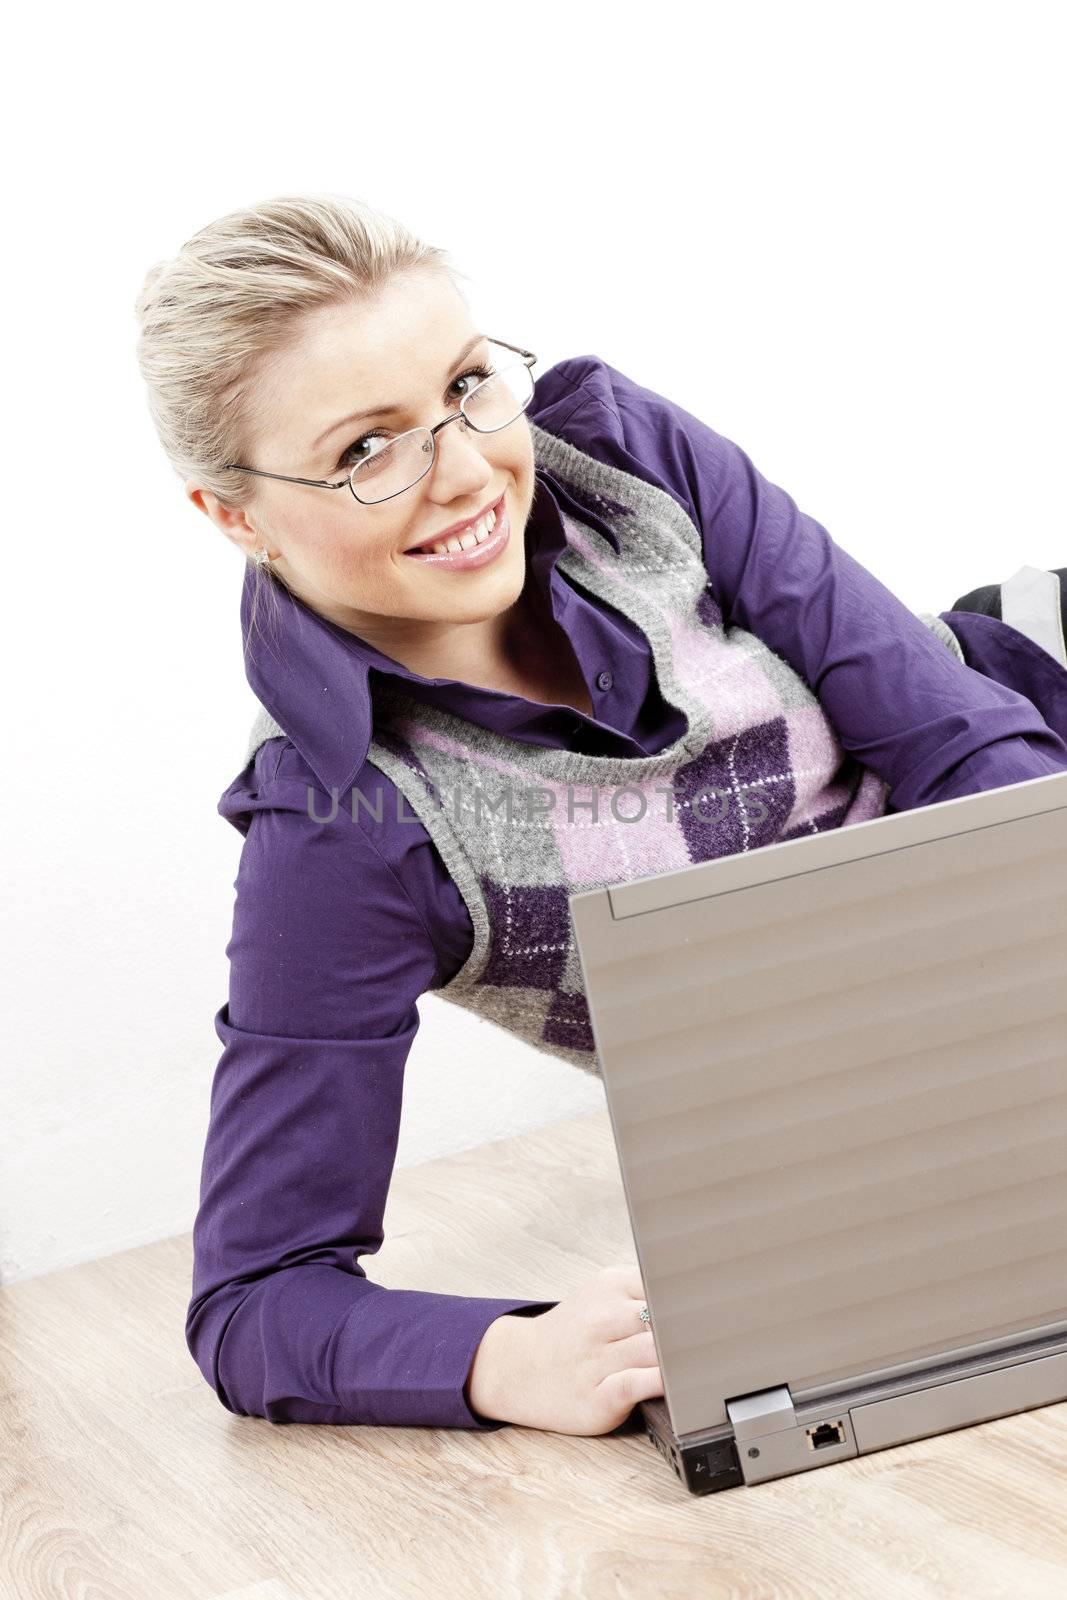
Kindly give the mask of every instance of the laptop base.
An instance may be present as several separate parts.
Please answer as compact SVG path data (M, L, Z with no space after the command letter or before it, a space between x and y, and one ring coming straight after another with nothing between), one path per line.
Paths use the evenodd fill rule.
M642 1402L639 1408L647 1436L691 1493L702 1494L752 1485L1007 1415L1067 1400L1067 1332L1060 1330L1009 1348L984 1353L893 1378L837 1386L834 1394L793 1397L785 1384L726 1401L730 1422L678 1438L673 1430L664 1398Z

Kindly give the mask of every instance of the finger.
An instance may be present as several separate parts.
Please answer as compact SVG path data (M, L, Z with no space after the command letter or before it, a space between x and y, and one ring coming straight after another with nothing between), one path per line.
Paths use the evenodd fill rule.
M639 1315L646 1302L627 1295L618 1305L611 1308L610 1324L607 1337L613 1340L623 1339L635 1333L647 1332L651 1326L651 1320L647 1321Z
M615 1401L632 1406L643 1400L662 1397L664 1393L660 1368L656 1366L641 1366L620 1369L601 1380L601 1386L610 1393Z
M619 1269L619 1282L624 1293L636 1299L639 1304L645 1300L645 1292L640 1270L638 1264L622 1263Z
M654 1364L659 1360L652 1331L641 1328L638 1332L625 1333L608 1342L612 1345L612 1361L625 1366L638 1366L643 1367Z

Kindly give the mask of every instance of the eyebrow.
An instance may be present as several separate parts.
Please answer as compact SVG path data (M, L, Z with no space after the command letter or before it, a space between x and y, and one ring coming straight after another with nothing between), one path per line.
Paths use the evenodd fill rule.
M335 432L342 427L359 421L381 416L399 413L403 408L402 404L395 403L370 408L353 413L330 425L314 442L311 448L315 451ZM448 371L452 371L459 363L465 359L474 348L487 337L483 334L479 333L466 344L455 358Z

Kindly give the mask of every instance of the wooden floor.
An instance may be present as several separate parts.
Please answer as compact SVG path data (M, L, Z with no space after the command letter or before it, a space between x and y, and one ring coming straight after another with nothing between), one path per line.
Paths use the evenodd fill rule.
M764 1485L701 1498L689 1497L641 1432L585 1439L508 1426L496 1432L286 1425L228 1414L202 1379L183 1341L192 1245L187 1235L0 1290L0 1595L3 1600L405 1600L489 1600L801 1600L1043 1600L1067 1596L1067 1405L1046 1408ZM394 1174L382 1251L365 1261L369 1276L392 1287L556 1299L576 1288L601 1264L634 1256L607 1110Z

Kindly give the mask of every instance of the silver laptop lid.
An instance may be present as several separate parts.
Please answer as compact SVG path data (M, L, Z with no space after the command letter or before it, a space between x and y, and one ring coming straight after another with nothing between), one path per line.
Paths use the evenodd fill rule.
M1013 1342L1020 1334L1067 1324L1067 771L569 898L639 1264L652 1317L671 1424L679 1435L727 1422L726 1399L783 1383L796 1399L859 1375L900 1373L945 1356Z

